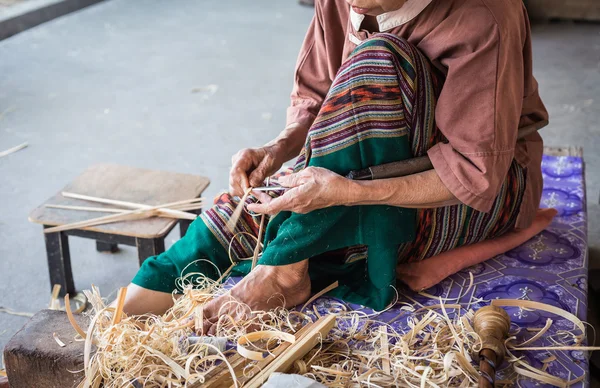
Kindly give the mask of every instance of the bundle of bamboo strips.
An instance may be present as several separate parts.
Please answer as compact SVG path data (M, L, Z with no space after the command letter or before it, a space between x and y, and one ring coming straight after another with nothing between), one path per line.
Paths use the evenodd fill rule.
M204 202L203 198L195 198L163 204L154 206L130 202L102 198L71 193L63 191L62 195L67 198L71 198L109 205L124 207L128 209L81 206L57 205L47 204L46 207L67 210L86 211L116 213L92 219L58 226L44 229L44 233L51 233L75 229L79 229L111 223L144 219L157 216L176 219L195 220L198 216L187 211L201 209Z

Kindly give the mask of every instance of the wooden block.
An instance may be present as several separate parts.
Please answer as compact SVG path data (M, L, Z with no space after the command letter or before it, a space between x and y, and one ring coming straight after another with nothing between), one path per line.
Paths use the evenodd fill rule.
M600 20L600 1L596 0L526 0L525 3L527 7L529 14L532 19L540 19L544 20L553 19L596 20Z
M152 206L199 197L209 184L209 179L194 175L144 169L111 164L98 164L90 167L73 181L31 213L28 219L32 222L45 225L62 225L96 218L104 214L94 212L47 208L44 204L107 207L115 207L110 205L104 205L76 199L65 198L61 195L63 191L92 196L144 204ZM147 238L163 237L177 224L178 220L158 217L148 219L133 221L113 223L85 228L90 231L134 237Z
M68 320L66 313L53 310L42 310L36 314L13 336L4 349L4 361L11 388L62 388L75 387L84 378L83 367L83 359L84 343L73 341L76 333ZM75 318L82 327L86 328L89 323L88 318L76 314ZM67 346L61 347L53 337L53 333Z

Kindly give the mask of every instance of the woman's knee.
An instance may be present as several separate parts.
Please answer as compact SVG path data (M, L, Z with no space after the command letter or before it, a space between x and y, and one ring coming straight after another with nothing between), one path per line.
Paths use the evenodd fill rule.
M396 56L400 54L406 54L406 55L401 56L405 58L407 54L410 57L414 56L414 50L418 50L416 47L405 39L389 33L380 33L361 42L351 55L356 55L360 53L365 49L376 47L379 55L383 52L386 52L392 55Z

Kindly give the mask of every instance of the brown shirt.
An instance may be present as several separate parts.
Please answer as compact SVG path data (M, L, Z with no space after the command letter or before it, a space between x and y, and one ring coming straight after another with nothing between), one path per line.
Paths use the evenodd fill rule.
M522 0L409 0L402 8L377 17L380 31L394 34L405 39L419 48L446 77L436 108L436 123L450 143L434 145L428 152L435 169L445 185L462 203L484 212L489 211L514 158L527 169L527 186L516 227L526 227L531 223L539 205L542 187L541 164L543 145L540 135L535 133L517 142L518 128L546 120L548 115L538 93L538 85L532 74L532 57L530 27ZM344 0L317 0L315 16L306 37L298 59L295 81L287 116L287 124L297 123L310 126L314 120L338 70L358 43L376 34L360 28L363 16L355 13Z

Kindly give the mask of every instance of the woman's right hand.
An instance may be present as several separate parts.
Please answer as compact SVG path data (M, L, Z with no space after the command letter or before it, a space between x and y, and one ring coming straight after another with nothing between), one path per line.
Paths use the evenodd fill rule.
M230 171L229 188L230 194L234 196L242 196L247 188L262 186L265 179L278 171L286 160L281 146L275 145L268 145L258 148L249 148L241 150L232 157L232 166Z

